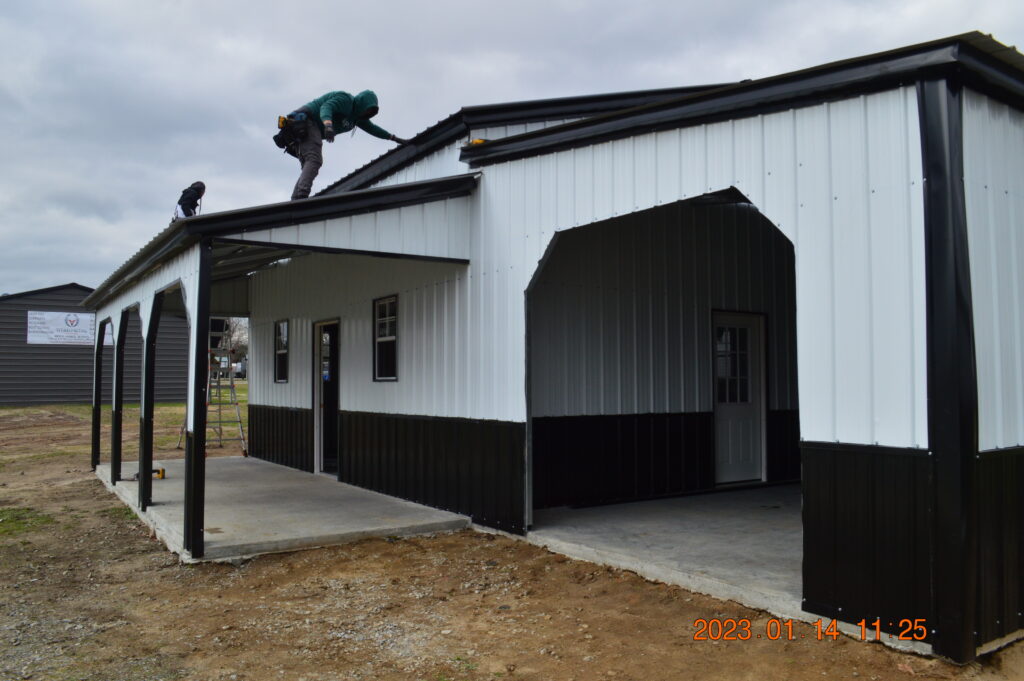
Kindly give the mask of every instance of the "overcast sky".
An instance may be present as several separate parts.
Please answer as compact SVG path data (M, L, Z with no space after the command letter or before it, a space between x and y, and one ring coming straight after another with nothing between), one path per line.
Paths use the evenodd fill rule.
M1011 46L1024 41L1024 2L1017 0L906 0L899 2L812 0L681 2L551 0L506 2L447 0L387 2L128 0L0 0L0 293L11 293L74 281L94 287L167 224L181 190L199 178L208 184L203 213L287 200L298 173L298 163L272 145L277 117L330 90L376 90L381 102L378 124L407 138L465 105L758 78L978 29ZM389 149L393 144L359 133L325 146L325 162L314 192Z

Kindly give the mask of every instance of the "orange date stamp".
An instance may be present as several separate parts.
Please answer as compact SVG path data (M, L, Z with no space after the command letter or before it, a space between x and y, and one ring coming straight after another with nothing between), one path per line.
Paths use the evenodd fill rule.
M794 629L794 620L773 618L767 620L762 630L747 618L700 618L694 621L693 641L744 641L761 639L793 641L802 639L819 640L837 640L840 635L838 621L834 619L827 621L820 619L810 624L812 632L802 633ZM865 641L871 640L880 641L887 635L890 640L911 641L924 641L928 634L926 619L904 619L888 622L887 630L883 631L883 622L880 618L870 622L864 619L855 624L860 628L860 640Z

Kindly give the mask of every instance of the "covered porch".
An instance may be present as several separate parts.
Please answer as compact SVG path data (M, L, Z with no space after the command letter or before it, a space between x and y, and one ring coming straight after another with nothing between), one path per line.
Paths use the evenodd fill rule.
M368 537L401 536L458 530L470 525L468 517L432 508L345 484L327 476L315 475L248 457L219 457L207 459L205 469L206 494L203 560L227 560L260 554L341 544ZM184 512L185 460L177 459L153 463L166 471L166 478L152 480L152 501L144 511L139 510L138 487L132 484L111 484L109 464L99 464L97 474L104 484L135 512L172 551L186 557ZM124 462L128 470L137 470L137 462Z
M250 317L249 275L315 254L468 264L469 198L479 181L476 173L186 218L172 223L109 277L83 303L97 313L94 362L91 466L106 484L134 509L173 549L187 559L220 558L334 543L373 534L402 534L406 527L395 507L379 508L371 493L342 485L335 481L254 461L206 461L210 317ZM153 417L156 341L159 318L167 313L186 317L189 328L189 368L184 461L166 461L169 478L155 481L145 474L136 482L125 481L122 471L153 468ZM139 317L143 347L138 463L122 462L125 352L130 317ZM101 462L102 344L108 326L114 337L109 462ZM465 526L469 521L449 514L411 525L413 532Z

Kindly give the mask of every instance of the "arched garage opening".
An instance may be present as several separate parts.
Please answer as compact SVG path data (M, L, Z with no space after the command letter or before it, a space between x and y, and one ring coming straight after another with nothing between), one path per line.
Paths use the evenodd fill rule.
M604 555L620 553L649 564L658 557L643 557L642 537L650 537L657 552L658 536L673 537L660 544L669 554L703 532L687 555L749 570L767 562L786 577L785 591L799 602L801 553L794 248L789 240L735 189L560 232L552 243L527 292L532 533L565 548L565 542L604 543ZM715 575L716 565L704 565L700 571ZM778 555L756 555L759 545Z

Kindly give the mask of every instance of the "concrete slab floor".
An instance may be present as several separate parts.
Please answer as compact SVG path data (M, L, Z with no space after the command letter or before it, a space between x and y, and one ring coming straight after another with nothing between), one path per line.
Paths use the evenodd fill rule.
M577 509L560 508L535 511L533 528L526 540L569 556L634 571L647 578L673 584L714 597L731 600L787 618L805 619L808 614L801 611L802 522L800 485L795 484Z
M206 459L205 529L205 550L203 560L217 560L344 543L371 536L402 536L460 529L469 526L469 518L341 483L330 477L313 475L253 458L235 457L219 457ZM166 479L153 481L153 505L139 516L170 549L188 561L192 558L183 550L184 460L155 461L155 465L166 469ZM101 464L97 470L98 478L137 513L138 482L121 481L111 486L109 465ZM136 461L123 463L122 475L129 476L139 469Z

